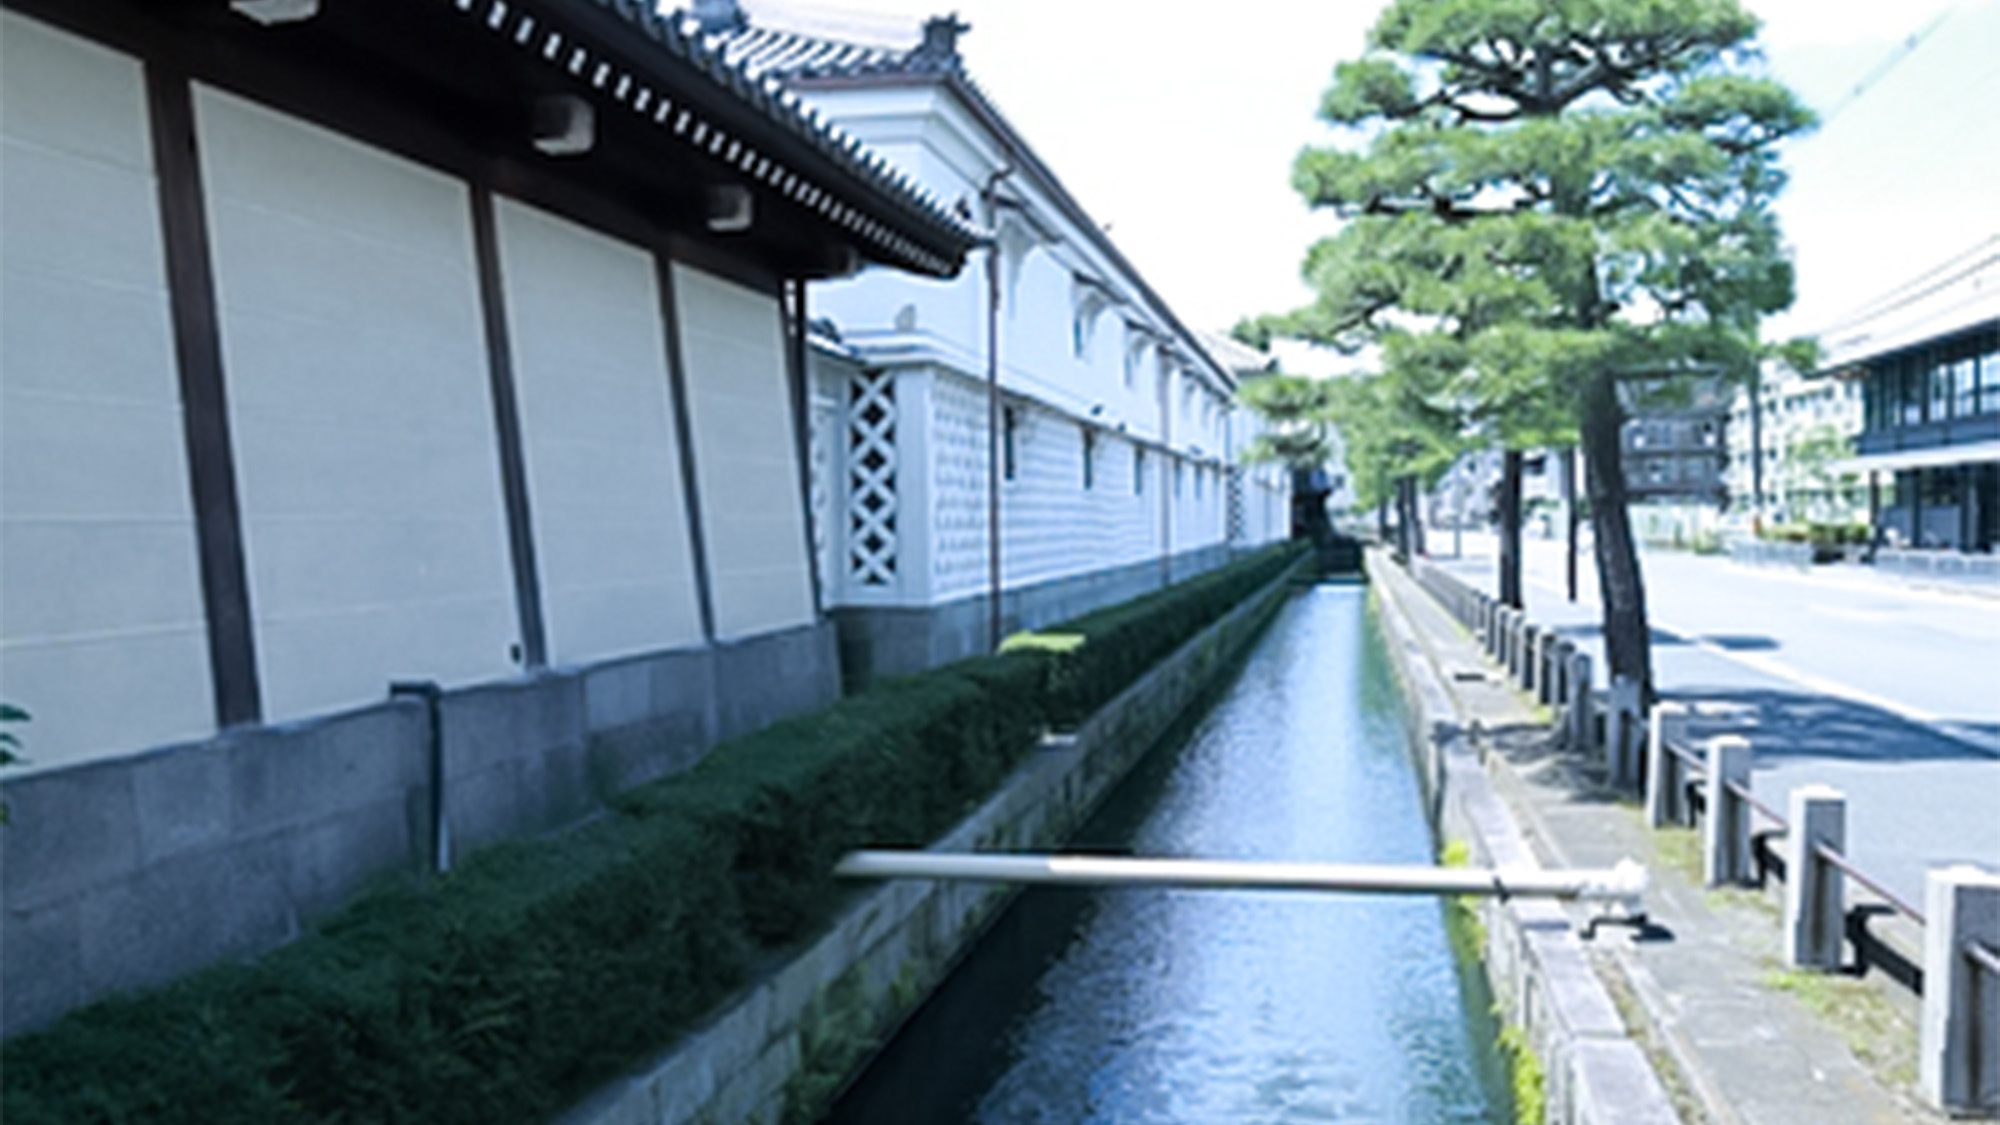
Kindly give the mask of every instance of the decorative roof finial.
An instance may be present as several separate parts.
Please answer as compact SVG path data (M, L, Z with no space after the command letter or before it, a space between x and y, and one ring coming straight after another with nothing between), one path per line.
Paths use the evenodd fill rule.
M960 34L970 30L970 25L954 14L932 17L923 24L923 41L906 57L914 69L930 71L955 71L963 66L958 52L957 41Z
M691 14L703 34L712 34L737 30L747 26L748 20L737 0L694 0Z

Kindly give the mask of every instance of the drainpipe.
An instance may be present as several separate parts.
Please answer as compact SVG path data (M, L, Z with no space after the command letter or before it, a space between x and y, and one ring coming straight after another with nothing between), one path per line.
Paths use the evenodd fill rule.
M1178 481L1178 462L1172 448L1172 420L1173 372L1170 366L1160 379L1160 428L1162 448L1161 519L1161 587L1165 588L1173 583L1172 560L1173 554L1172 525L1173 508L1176 499L1175 486Z
M999 382L999 316L1001 292L1001 266L998 239L998 184L1015 170L1007 164L989 175L980 193L988 220L994 229L994 240L988 248L986 267L987 283L987 401L989 417L988 436L988 638L988 651L998 651L1002 636L1002 598L1001 519L1000 496L1002 467L1001 448L1002 405Z
M428 808L431 832L429 862L433 872L441 874L450 870L450 836L445 797L446 780L440 709L442 689L435 681L395 681L390 686L391 699L411 698L421 701L425 707L427 723Z

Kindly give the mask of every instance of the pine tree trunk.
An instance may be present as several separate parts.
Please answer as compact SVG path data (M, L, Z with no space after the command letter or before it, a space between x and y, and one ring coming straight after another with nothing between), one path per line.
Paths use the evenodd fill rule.
M1522 502L1523 454L1518 450L1508 449L1503 452L1498 504L1499 569L1498 582L1500 599L1503 604L1517 609L1524 608L1522 581Z
M1423 516L1423 494L1421 481L1414 475L1409 478L1409 515L1411 530L1411 551L1416 556L1428 556L1425 524Z
M1649 628L1643 584L1629 517L1620 441L1623 412L1618 402L1614 377L1607 373L1593 377L1584 391L1580 431L1586 468L1585 481L1591 509L1605 652L1610 676L1626 676L1641 685L1641 698L1649 702L1654 698L1650 662Z

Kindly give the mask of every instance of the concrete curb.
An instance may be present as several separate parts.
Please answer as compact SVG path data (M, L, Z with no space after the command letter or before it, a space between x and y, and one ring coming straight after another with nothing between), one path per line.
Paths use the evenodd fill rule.
M1485 968L1504 1021L1523 1030L1546 1072L1546 1119L1553 1122L1664 1125L1681 1121L1668 1094L1640 1046L1630 1037L1615 1003L1597 976L1566 912L1551 901L1487 900L1478 905L1486 933ZM1412 745L1438 834L1467 842L1475 864L1540 866L1529 841L1480 761L1469 733L1472 725L1442 681L1434 658L1405 614L1396 574L1375 583L1385 640L1413 715ZM1394 565L1379 550L1370 554L1370 573L1379 575Z
M689 1125L787 1121L814 1112L949 972L1015 892L979 883L890 882L860 895L822 935L749 987L715 1017L634 1073L612 1083L557 1120L563 1125ZM1064 840L1217 675L1257 638L1289 591L1296 565L1167 658L1071 734L1050 739L989 800L933 845L944 850L1034 849Z

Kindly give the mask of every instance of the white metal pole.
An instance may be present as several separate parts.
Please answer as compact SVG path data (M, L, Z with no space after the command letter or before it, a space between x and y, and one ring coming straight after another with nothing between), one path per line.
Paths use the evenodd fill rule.
M1611 869L1467 868L1397 865L1245 861L1084 855L982 854L876 850L851 851L834 869L837 875L856 878L925 879L1081 886L1154 886L1215 889L1331 891L1376 893L1485 895L1623 901L1636 906L1649 883L1646 868L1627 858Z

